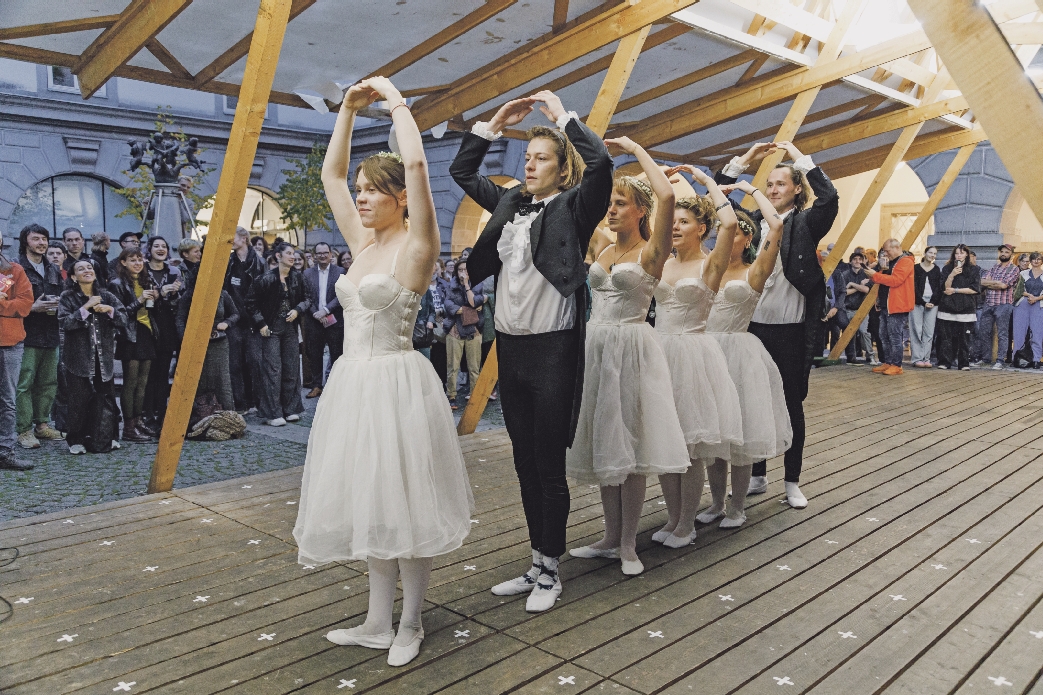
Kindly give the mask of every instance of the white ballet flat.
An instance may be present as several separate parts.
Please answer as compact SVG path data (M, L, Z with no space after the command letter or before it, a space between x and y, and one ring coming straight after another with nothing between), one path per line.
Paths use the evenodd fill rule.
M666 539L672 535L673 533L661 530L654 533L651 538L652 541L658 543L663 543Z
M621 564L622 574L629 576L634 576L639 575L643 572L644 567L640 560L632 561L622 560Z
M663 542L664 546L675 549L687 546L693 543L696 538L696 530L693 529L690 535L686 537L678 537L671 533Z
M742 514L741 518L733 519L726 517L720 522L719 528L726 529L732 529L741 527L746 522L746 515Z
M390 666L404 666L416 658L419 653L420 647L424 637L424 630L421 628L408 645L404 646L391 645L387 661Z
M720 518L725 516L725 512L723 510L715 512L708 510L701 513L696 516L696 520L700 523L705 524L709 524Z
M786 495L786 503L791 507L797 509L803 509L807 507L808 501L801 492L797 483L790 483L785 483Z
M589 559L594 558L620 559L619 548L605 549L597 549L589 546L571 549L570 548L569 553L572 557Z
M335 629L326 634L326 639L331 642L343 646L360 646L368 648L384 650L392 646L395 635L394 631L372 635L363 635L351 633L350 629Z

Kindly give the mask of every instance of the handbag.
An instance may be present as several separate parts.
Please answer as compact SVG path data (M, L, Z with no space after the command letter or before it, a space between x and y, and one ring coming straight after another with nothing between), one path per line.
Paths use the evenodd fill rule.
M466 306L466 305L462 307L462 317L461 324L466 327L475 325L479 323L480 317L478 312L474 307Z

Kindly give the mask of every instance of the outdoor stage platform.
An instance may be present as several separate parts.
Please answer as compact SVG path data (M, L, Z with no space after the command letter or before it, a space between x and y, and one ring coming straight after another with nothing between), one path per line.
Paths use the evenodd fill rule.
M406 668L390 668L383 652L331 645L322 636L333 627L357 625L367 606L365 564L300 567L292 538L301 469L296 468L0 525L0 546L17 546L22 557L0 573L0 593L14 602L14 616L0 627L0 691L8 695L70 693L436 693L845 693L1043 692L1043 380L1031 373L912 371L900 378L871 375L867 368L839 367L814 372L803 488L811 502L802 512L781 505L781 459L771 463L771 494L751 499L748 524L736 532L701 527L696 544L680 551L653 546L648 537L667 517L657 486L651 479L639 543L645 574L626 579L617 562L564 559L562 600L549 614L526 615L523 599L491 596L489 586L527 569L528 544L506 435L501 429L462 438L477 504L472 533L463 549L437 561L425 615L426 638L419 658ZM599 539L603 523L597 488L575 486L568 544L573 548Z

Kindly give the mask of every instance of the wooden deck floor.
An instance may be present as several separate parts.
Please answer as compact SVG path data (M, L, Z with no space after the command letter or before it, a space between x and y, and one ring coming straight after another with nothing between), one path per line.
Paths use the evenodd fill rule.
M0 626L0 691L6 694L103 693L489 693L860 693L1043 692L1043 379L1023 373L914 371L897 380L843 367L815 372L808 405L808 439L802 488L812 502L803 512L780 505L781 460L769 470L772 494L752 499L748 523L739 531L700 528L697 543L679 551L652 545L648 537L666 517L658 486L650 479L639 547L647 572L625 579L616 562L568 559L563 562L564 594L555 610L536 616L525 614L523 600L494 597L487 588L528 568L527 538L505 433L483 432L463 439L477 506L472 534L463 549L437 561L424 620L427 636L420 657L406 668L388 668L385 653L331 645L322 638L331 627L356 625L367 604L364 564L300 567L290 533L296 514L300 468L2 524L0 546L18 546L22 557L0 573L0 593L15 602L13 617ZM602 527L598 490L584 485L574 488L569 546L595 541Z

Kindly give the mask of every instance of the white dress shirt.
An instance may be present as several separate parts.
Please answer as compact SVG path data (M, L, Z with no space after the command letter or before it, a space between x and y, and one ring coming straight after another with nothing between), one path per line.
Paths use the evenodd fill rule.
M526 214L516 213L513 219L505 224L496 248L502 265L498 278L494 317L496 330L510 335L529 335L569 329L575 325L575 297L563 297L533 264L530 232L531 225L540 212ZM496 140L501 134L489 131L487 123L479 122L473 126L472 133L490 140ZM577 118L576 112L569 112L557 120L556 125L562 130L571 118ZM539 201L546 205L559 194L555 193Z
M317 310L325 310L327 305L327 285L330 266L328 265L325 270L318 266L318 290L319 306Z
M784 275L783 262L780 254L777 258L773 269L766 282L751 322L767 324L780 324L803 323L805 316L805 297L788 280ZM739 164L736 156L721 172L726 176L737 178L748 168ZM793 168L805 174L815 167L810 156L804 155L794 163ZM762 220L761 224L762 238L759 252L763 250L769 228L767 222ZM794 208L782 215L783 221L794 212Z

